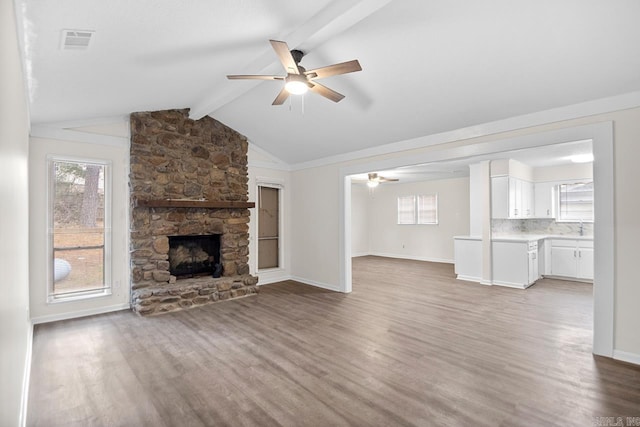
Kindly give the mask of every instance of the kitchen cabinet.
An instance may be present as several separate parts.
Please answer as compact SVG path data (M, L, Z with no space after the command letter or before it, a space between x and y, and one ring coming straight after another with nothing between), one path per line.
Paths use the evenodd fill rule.
M455 264L454 268L457 279L478 282L482 282L482 241L480 237L460 236L454 237L454 250Z
M506 176L491 177L491 196L492 218L513 219L533 218L534 202L534 190L533 183L513 177Z
M524 289L533 284L540 276L539 271L538 248L538 244L537 240L527 241L514 241L497 239L493 239L492 244L492 260L493 284Z
M537 218L553 218L555 217L553 205L554 200L555 188L554 184L550 182L543 182L539 183L535 183L534 188L534 216Z
M539 277L539 270L538 251L537 250L533 251L528 251L528 285L533 284Z
M594 259L593 240L551 239L551 275L577 279L593 280L594 274Z
M534 190L533 183L527 181L521 180L517 180L520 181L521 195L521 214L523 218L529 218L534 217Z

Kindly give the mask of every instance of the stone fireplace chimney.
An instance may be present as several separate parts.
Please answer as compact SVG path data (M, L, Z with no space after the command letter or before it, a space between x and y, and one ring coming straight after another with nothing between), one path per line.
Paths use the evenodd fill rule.
M135 312L144 315L171 311L257 293L257 278L249 275L248 256L250 208L255 205L248 200L247 148L248 144L246 138L219 122L207 116L197 121L188 118L188 110L170 110L166 111L132 113L131 118L131 146L130 153L132 306ZM211 272L199 272L199 276L180 280L170 272L170 237L179 236L183 238L219 235L219 253L210 256L210 264L218 266L217 277Z

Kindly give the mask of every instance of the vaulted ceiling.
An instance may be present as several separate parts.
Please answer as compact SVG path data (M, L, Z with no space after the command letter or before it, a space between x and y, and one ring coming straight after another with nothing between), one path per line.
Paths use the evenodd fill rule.
M640 3L636 0L539 0L535 1L491 0L478 1L458 0L258 0L174 1L22 0L20 16L24 21L23 45L30 93L32 123L39 124L125 115L133 111L190 108L193 119L208 114L246 135L254 144L290 164L294 164L483 123L640 90L640 58L638 54ZM282 86L276 81L229 81L226 74L285 74L268 40L283 40L306 54L301 63L308 69L358 58L364 71L324 79L322 83L347 96L337 104L310 92L280 106L270 105ZM95 31L87 50L61 50L61 31L66 29Z

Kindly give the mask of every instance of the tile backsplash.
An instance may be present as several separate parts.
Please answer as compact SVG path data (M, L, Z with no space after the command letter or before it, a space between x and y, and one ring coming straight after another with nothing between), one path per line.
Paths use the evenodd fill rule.
M538 234L561 235L580 235L580 222L558 222L553 219L492 219L492 234L495 236L517 234ZM583 225L583 234L586 236L593 236L593 223L586 221Z

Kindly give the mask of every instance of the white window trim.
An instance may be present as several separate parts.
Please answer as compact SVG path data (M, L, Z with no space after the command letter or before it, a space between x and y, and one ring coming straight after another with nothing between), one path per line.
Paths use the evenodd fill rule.
M403 196L398 196L397 199L397 207L396 205L397 211L397 225L415 225L417 220L417 197L414 195L405 195ZM412 218L411 222L401 222L400 217L400 199L408 199L410 198L412 199L412 204L411 202L413 208L412 213Z
M429 194L421 194L416 196L416 213L417 221L416 219L418 225L438 225L439 221L439 200L438 193L431 193ZM435 197L435 222L421 222L420 217L419 201L421 197L428 197L431 196Z
M47 164L47 211L46 215L47 245L47 281L46 304L54 304L96 298L112 295L113 286L112 281L112 174L112 161L109 160L50 154L46 156ZM54 229L53 224L54 182L52 178L54 162L75 162L99 165L104 167L104 182L105 186L104 205L104 263L103 267L104 275L104 289L83 291L67 296L57 296L53 295L54 259L53 237Z
M255 252L256 256L255 269L256 273L263 273L283 271L286 269L285 263L284 250L284 205L285 189L284 182L280 180L258 177L256 180L256 199L258 199L260 192L260 187L274 188L279 190L278 211L279 211L278 250L278 267L266 268L259 269L258 239L259 215L260 215L259 202L256 200L256 226L255 231L256 235L255 242Z
M590 220L570 219L560 219L560 193L559 186L564 185L582 183L593 182L593 179L584 179L582 180L567 180L559 181L554 184L555 194L553 199L554 207L556 214L555 222L562 223L594 223L595 218ZM595 212L594 208L595 204L595 200L592 207L594 218L595 216ZM594 199L595 197L595 184L594 186Z
M408 225L438 225L439 221L439 216L438 209L439 211L438 200L438 193L430 193L428 194L423 194L409 195L399 196L396 198L397 202L396 209L396 223L401 226ZM420 198L427 196L435 196L435 200L436 218L435 222L421 222L419 215L419 202ZM399 213L400 205L400 200L406 198L413 198L413 218L412 222L400 222L400 211Z

